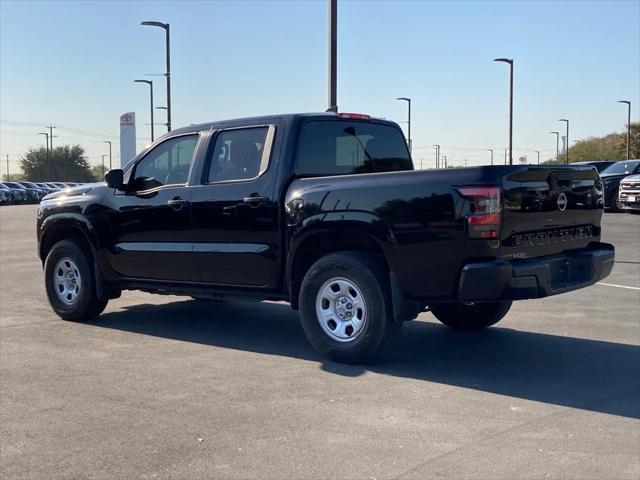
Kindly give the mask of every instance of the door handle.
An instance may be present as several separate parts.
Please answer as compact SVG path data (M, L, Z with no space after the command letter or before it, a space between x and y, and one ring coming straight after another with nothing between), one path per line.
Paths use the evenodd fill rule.
M175 197L172 199L167 201L167 205L168 205L173 209L177 211L181 210L186 205L189 203L187 200L183 199L180 197Z
M243 202L246 204L249 204L250 206L255 207L259 206L260 203L267 202L269 201L269 198L262 196L251 196L243 198Z

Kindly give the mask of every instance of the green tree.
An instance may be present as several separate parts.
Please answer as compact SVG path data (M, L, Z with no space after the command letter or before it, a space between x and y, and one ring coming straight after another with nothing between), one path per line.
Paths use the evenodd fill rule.
M626 129L622 132L609 134L602 137L590 137L586 139L577 141L569 150L570 162L606 160L612 160L617 161L626 159L627 132ZM630 158L635 159L640 158L640 123L632 123L631 124ZM565 156L561 153L559 158L544 163L564 163Z
M105 173L108 171L108 168L106 167L103 168L102 165L94 165L92 166L91 167L91 172L95 179L95 181L102 181L104 178Z
M48 156L45 148L29 149L21 161L21 166L23 173L23 178L33 181L39 182L44 181L63 181L86 182L94 181L95 177L92 173L83 148L78 145L56 147Z

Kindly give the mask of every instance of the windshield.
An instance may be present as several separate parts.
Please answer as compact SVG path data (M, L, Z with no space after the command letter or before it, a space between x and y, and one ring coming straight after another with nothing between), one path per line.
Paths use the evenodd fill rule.
M611 165L602 172L604 174L629 174L634 173L640 164L640 160L636 160L632 161L620 161L615 163Z
M24 186L19 184L15 182L6 182L6 186L7 185L12 188L15 188L24 190L25 188Z
M369 122L339 121L312 121L303 126L299 139L297 158L297 173L301 175L321 176L412 170L413 166L404 137L399 129L394 126Z

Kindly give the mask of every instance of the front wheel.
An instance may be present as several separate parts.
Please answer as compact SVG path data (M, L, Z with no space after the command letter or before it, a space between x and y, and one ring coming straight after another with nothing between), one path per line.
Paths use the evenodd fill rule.
M444 324L454 329L461 330L480 330L495 324L507 314L512 304L511 300L504 302L497 302L477 303L469 305L461 303L443 303L432 306L431 311L436 318Z
M386 271L374 256L357 252L341 252L323 257L314 263L305 275L301 287L299 301L301 323L307 337L312 345L319 351L333 360L348 363L361 363L375 360L383 356L400 333L402 323L394 322Z
M93 319L103 311L107 304L107 300L102 300L97 297L94 278L89 260L89 256L81 246L74 240L64 240L55 244L49 252L45 261L45 280L47 297L55 313L64 320L79 321L87 321Z

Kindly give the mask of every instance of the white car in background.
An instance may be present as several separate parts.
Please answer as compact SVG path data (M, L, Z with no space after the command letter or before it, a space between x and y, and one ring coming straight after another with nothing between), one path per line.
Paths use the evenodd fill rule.
M635 175L631 175L624 178L620 183L618 200L621 207L626 211L632 213L640 213L640 174Z

